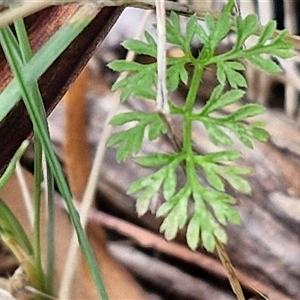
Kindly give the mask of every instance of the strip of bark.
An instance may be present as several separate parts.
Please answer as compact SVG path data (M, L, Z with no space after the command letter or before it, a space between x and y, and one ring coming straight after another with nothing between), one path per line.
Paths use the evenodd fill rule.
M71 84L86 64L94 52L96 47L105 37L123 9L122 7L110 7L108 8L103 8L94 19L72 43L47 71L42 77L39 82L40 88L47 114L51 112ZM28 137L32 131L32 125L23 103L19 102L0 124L0 154L0 175L3 173L13 155L20 145L22 141ZM31 16L27 20L28 31L30 40L34 51L37 51L61 26L66 20L78 10L79 6L75 5L57 6L50 7ZM0 91L2 91L11 79L12 75L1 51L0 56L0 68L1 70Z

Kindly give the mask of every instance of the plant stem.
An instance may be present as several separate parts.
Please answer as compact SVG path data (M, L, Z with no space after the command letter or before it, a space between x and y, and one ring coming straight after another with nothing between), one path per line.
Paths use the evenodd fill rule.
M190 87L185 104L183 118L184 118L183 123L184 121L183 127L184 125L183 134L183 150L188 153L187 154L192 152L192 112L197 96L203 71L203 67L198 65L195 65L195 66Z
M187 97L185 106L184 108L185 114L191 114L192 110L193 110L194 106L197 96L203 72L203 67L198 64L196 64L194 70L193 75L189 90Z
M167 116L169 115L168 96L166 80L166 73L167 75L166 66L166 30L165 17L166 19L165 12L166 14L164 0L154 0L157 7L156 11L157 27L158 38L157 43L157 93L156 102L157 110L163 114Z
M41 251L40 234L40 229L41 223L40 225L41 201L41 193L42 171L42 146L39 140L37 139L34 146L34 215L33 238L33 243L34 259L37 276L40 279L37 281L40 285L38 288L39 291L46 292L46 288L45 283L44 276L42 268Z
M55 250L54 243L55 245L54 236L55 232L54 228L55 224L54 201L54 179L53 174L50 169L44 153L43 151L43 155L42 159L44 179L46 183L45 194L46 201L47 205L47 217L48 215L47 224L47 260L46 265L47 287L48 293L53 296L53 284L54 274L55 254Z

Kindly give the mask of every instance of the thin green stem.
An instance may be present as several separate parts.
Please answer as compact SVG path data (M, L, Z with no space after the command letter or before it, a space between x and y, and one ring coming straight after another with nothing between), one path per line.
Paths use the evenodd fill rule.
M194 107L198 92L203 72L203 67L199 66L200 65L195 65L194 71L191 82L190 87L185 104L183 118L184 116L184 122L183 127L184 125L183 134L183 148L185 152L191 153L192 151L192 120L191 115L192 117L192 111Z
M228 52L223 53L213 57L208 61L207 61L205 65L215 64L219 62L226 61L232 61L240 59L244 59L245 57L249 57L251 56L272 53L273 45L263 45L265 46L246 48L248 49L234 49Z
M108 299L100 273L98 269L98 266L89 243L86 235L80 222L79 216L72 201L72 197L58 160L55 154L45 125L39 113L39 111L31 100L22 73L22 69L14 59L13 48L12 50L9 37L7 34L7 30L2 29L0 33L1 44L7 58L15 76L19 83L22 92L22 96L27 110L33 123L36 128L36 132L40 138L45 151L46 156L57 183L59 189L65 201L71 221L77 233L80 244L84 255L95 283L98 293L102 300Z
M185 113L191 114L189 113L191 113L195 103L200 85L203 72L203 67L198 64L196 64L194 70L191 83L189 89L184 109Z
M191 154L192 148L192 120L187 113L184 115L183 134L183 150L187 155Z
M45 283L44 276L42 268L41 251L40 231L41 211L41 193L42 171L42 146L37 138L34 147L34 215L33 238L33 246L35 266L37 271L37 275L39 279L40 286L39 290L46 293L46 288Z
M194 107L198 92L203 72L203 67L199 66L200 65L195 64L194 72L192 78L184 109L183 118L183 151L185 154L185 164L183 167L184 171L186 174L188 182L191 182L191 173L194 169L193 153L192 132L193 119L192 118L192 111Z
M55 227L54 198L54 178L52 173L46 160L44 153L43 154L43 162L44 176L46 183L46 188L45 195L46 193L47 213L48 218L47 221L47 258L46 267L47 285L47 289L50 295L53 295L54 267L55 259L55 248L54 246L55 242L54 238L55 234L54 225Z

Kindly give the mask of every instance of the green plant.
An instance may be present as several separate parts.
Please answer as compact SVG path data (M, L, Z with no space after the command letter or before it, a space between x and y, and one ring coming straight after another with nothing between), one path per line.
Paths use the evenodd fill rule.
M286 58L293 56L291 49L291 43L286 40L287 32L283 31L275 35L276 22L272 21L265 26L254 44L248 48L244 47L245 41L256 34L260 28L256 15L249 15L244 19L239 16L232 17L227 6L217 20L208 13L205 18L205 26L199 23L195 15L187 20L185 31L182 32L179 16L173 11L167 24L166 37L167 42L180 48L184 54L181 58L167 58L167 88L169 93L175 91L181 83L188 85L189 90L183 106L177 106L169 95L168 102L171 116L178 115L182 117L182 146L174 147L174 153L161 152L143 156L138 154L145 138L152 141L167 133L176 140L171 130L172 126L159 111L147 112L128 112L119 114L110 121L115 126L130 124L130 128L114 134L108 142L108 146L118 145L117 159L120 163L135 154L134 161L146 168L159 168L151 174L135 181L129 188L128 193L139 193L136 206L139 215L145 214L149 209L151 201L155 201L157 195L161 190L165 201L157 208L156 217L164 217L160 229L168 240L173 239L179 230L187 226L187 242L191 249L196 249L200 242L209 251L214 251L217 242L227 243L227 236L223 227L229 222L236 224L240 223L240 218L233 206L236 200L226 192L226 183L240 193L251 194L251 188L245 176L251 172L248 168L238 165L237 161L241 156L240 152L230 149L233 143L233 138L238 138L246 147L253 148L253 140L266 141L269 135L262 127L261 122L248 123L247 119L261 114L265 109L259 104L245 104L236 110L225 115L217 114L221 109L242 99L247 85L243 72L245 68L241 60L246 60L265 71L273 73L282 70L271 58L265 58L265 54ZM139 63L118 60L108 64L111 69L118 72L130 72L131 76L113 84L113 91L120 89L122 102L132 96L146 100L156 100L157 62L144 65ZM219 84L213 91L207 103L199 110L195 105L204 69L214 64L217 69L216 76ZM193 126L196 122L203 124L212 143L226 148L222 151L200 155L193 148L193 140L192 136ZM154 38L146 31L145 41L129 40L123 43L124 48L140 54L157 58L157 46ZM229 33L233 27L236 34L236 39L231 49L227 53L216 54L216 48ZM191 52L191 45L194 38L204 45L195 57ZM184 186L179 186L177 180L177 170L183 168L186 178ZM192 66L193 70L191 76L185 66Z

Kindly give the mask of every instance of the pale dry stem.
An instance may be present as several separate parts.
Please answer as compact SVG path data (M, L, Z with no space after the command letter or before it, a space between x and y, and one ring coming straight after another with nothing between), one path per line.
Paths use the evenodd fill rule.
M32 229L34 225L34 212L33 203L31 195L27 182L26 182L24 174L19 162L16 164L16 168L15 170L17 179L19 184L23 199L26 209L27 215Z

